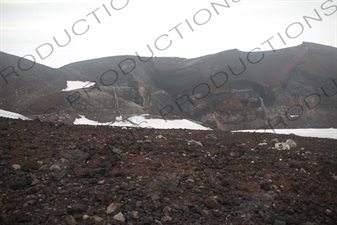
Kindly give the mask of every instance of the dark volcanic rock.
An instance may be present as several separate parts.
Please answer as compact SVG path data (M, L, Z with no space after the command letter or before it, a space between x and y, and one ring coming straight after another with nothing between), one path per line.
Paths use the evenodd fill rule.
M83 205L74 205L74 206L67 208L67 213L71 215L77 214L81 214L86 212L87 211L87 207Z
M9 187L14 190L19 190L24 188L27 184L25 180L17 180L10 182Z
M228 178L221 178L221 182L222 186L227 187L231 186L230 185L230 182Z
M267 181L263 181L260 186L260 188L266 190L264 191L269 191L270 190L271 182L270 180L265 180Z
M208 197L204 202L205 206L209 208L210 209L216 209L221 207L221 204L212 196Z

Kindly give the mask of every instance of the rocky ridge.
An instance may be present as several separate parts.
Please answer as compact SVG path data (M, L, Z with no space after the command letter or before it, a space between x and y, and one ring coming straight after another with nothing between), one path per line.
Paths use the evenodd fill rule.
M224 130L256 129L260 127L279 128L325 128L336 127L337 107L337 69L336 48L310 43L302 43L301 45L275 51L245 53L235 49L193 59L153 57L144 63L137 56L119 56L88 60L67 65L56 70L37 64L29 70L21 71L15 66L21 58L0 53L1 60L0 69L7 77L0 77L0 109L17 112L29 117L44 120L72 123L80 115L84 115L89 119L101 122L111 122L121 115L125 118L135 114L149 114L166 118L179 117L197 121L211 127ZM68 92L62 92L68 80L93 81L95 86ZM26 64L32 64L27 60Z

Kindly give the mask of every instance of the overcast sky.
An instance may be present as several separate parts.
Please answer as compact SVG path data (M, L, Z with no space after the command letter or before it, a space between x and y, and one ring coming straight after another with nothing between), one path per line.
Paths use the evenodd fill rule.
M154 56L174 56L192 58L236 48L243 51L249 51L257 47L263 50L271 50L270 44L276 49L299 45L304 41L318 43L337 47L337 5L336 0L311 0L307 1L297 0L282 1L278 0L230 0L226 1L222 0L137 0L105 0L87 1L39 0L33 1L1 0L0 50L4 52L22 57L28 55L27 59L35 58L37 62L56 68L70 63L87 59L119 55L133 55L137 53L147 56L151 55L147 45L153 50ZM305 15L316 19L310 19L304 20ZM66 34L65 28L71 37L71 42ZM59 43L63 47L59 47L55 42L54 37ZM270 39L269 43L265 42Z

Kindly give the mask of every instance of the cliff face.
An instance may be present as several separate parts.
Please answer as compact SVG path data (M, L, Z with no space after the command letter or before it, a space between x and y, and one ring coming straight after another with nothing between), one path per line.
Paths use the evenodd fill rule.
M308 43L304 43L299 46L275 51L250 53L231 50L193 59L171 58L140 58L133 56L118 56L84 61L67 65L59 69L53 69L36 64L33 68L18 76L11 74L0 81L1 93L0 107L6 110L20 112L27 116L51 117L52 113L59 115L58 119L70 122L79 114L85 115L89 118L103 122L115 120L115 116L147 113L165 117L184 117L201 122L206 125L224 130L270 128L337 127L337 67L337 48ZM68 80L93 81L96 85L71 92L61 92ZM20 58L1 53L1 65L2 75L10 72L10 66Z

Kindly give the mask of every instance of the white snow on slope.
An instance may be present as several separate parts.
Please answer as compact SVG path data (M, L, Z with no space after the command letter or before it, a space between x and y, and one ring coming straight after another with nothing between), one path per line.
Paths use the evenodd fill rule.
M82 118L74 120L74 124L79 125L79 124L94 125L100 125L122 127L138 127L143 128L168 129L179 129L202 130L211 130L211 129L200 125L185 119L173 120L168 120L148 118L144 117L149 115L133 116L127 119L130 121L122 121L120 117L117 118L117 121L109 123L100 123L95 121L89 120L82 115L79 116Z
M158 119L150 118L143 117L148 115L143 115L141 116L134 116L129 118L129 120L138 125L138 127L149 127L157 129L180 129L201 130L212 130L209 128L205 127L198 124L185 119L169 120ZM114 126L137 126L127 121L117 121L112 124Z
M80 81L67 81L67 88L66 88L61 91L70 91L85 88L83 87L87 88L92 86L95 85L93 82L87 81L86 82Z
M0 109L0 117L10 118L15 119L30 120L32 120L22 115L15 113L3 110Z
M337 129L332 128L320 129L312 128L309 128L305 129L277 129L271 130L273 129L269 129L263 130L265 129L255 130L239 130L234 132L238 132L263 133L274 133L274 130L276 134L290 134L292 133L299 136L308 137L327 138L333 139L337 139Z
M81 115L79 115L81 118L74 119L76 120L73 122L73 124L78 125L98 125L107 126L112 124L110 123L102 123L95 121L87 119L85 116Z
M127 121L123 121L121 117L116 117L117 121L113 123L111 122L105 123L101 123L87 119L85 116L80 115L81 118L75 120L74 123L76 125L101 125L105 126L132 127L140 127L144 128L146 127L158 129L179 129L202 130L211 130L211 129L192 122L185 119L175 120L166 120L160 119L144 118L148 115L133 116L128 119L132 122ZM294 134L300 136L307 137L328 138L333 139L337 139L337 129L333 128L323 129L319 129L312 128L308 129L270 129L248 130L244 130L232 131L235 132L266 133L287 134ZM19 114L3 110L0 109L0 117L10 118L14 119L31 120L31 119Z

